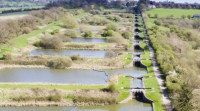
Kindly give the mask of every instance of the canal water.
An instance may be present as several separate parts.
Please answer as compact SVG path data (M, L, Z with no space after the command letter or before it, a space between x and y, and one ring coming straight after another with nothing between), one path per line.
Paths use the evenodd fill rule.
M83 43L107 43L107 40L103 38L72 38L72 42Z
M21 18L26 16L31 12L29 11L24 11L22 12L14 12L10 13L0 14L0 20L10 19L14 19Z
M105 84L108 80L107 76L104 75L106 75L105 72L99 71L90 70L76 69L65 69L67 70L61 69L46 69L22 68L15 68L11 69L7 68L9 69L4 69L0 70L0 82L9 82L28 83L26 82L37 83L41 82L44 83L56 83L65 84L63 83L72 84ZM141 77L144 73L145 75L146 71L141 69L136 68L133 68L129 69L124 69L110 70L106 70L106 72L109 76L109 77L113 75L123 73L127 74L131 74L132 76ZM135 84L140 84L139 82Z
M79 55L82 57L95 58L106 58L106 55L107 51L101 50L71 50L55 49L37 49L32 51L31 50L30 55L42 55L40 54L48 55L52 55L50 56L57 55L62 55L66 56Z

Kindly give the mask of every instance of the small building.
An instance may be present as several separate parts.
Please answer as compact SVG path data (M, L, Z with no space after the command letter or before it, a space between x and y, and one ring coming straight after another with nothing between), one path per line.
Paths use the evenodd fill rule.
M195 14L194 13L193 18L200 18L200 14Z

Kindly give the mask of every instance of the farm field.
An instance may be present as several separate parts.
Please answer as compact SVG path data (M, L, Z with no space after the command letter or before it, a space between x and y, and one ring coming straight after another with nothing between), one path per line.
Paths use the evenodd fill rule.
M173 15L173 17L177 18L181 18L183 14L184 15L187 17L189 14L191 17L195 14L199 14L200 12L200 10L196 9L176 9L162 8L155 8L157 9L153 9L149 11L147 11L147 14L150 14L153 18L156 13L159 17L168 17L172 15Z

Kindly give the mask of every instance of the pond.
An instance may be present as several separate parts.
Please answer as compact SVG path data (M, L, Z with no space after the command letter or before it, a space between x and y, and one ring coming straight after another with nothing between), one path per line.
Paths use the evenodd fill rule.
M92 43L105 43L108 41L106 39L102 38L72 38L72 42L79 42Z
M56 49L35 49L37 50L32 50L30 53L30 55L42 55L40 54L48 55L52 55L50 56L57 55L62 55L66 56L79 55L82 57L97 58L106 58L106 55L107 51L99 50L72 50Z
M91 70L75 69L46 69L22 68L16 68L12 69L6 68L8 69L4 69L0 70L0 82L14 82L25 83L29 82L34 83L59 83L66 84L64 83L71 84L105 84L108 80L107 76L106 76L105 72ZM120 69L113 71L115 70L106 70L106 71L109 76L121 73L123 72L127 74L131 74L130 73L135 76L140 77L144 74L147 72L146 71L141 69L142 70L137 70L137 68L133 69Z
M133 100L129 102L124 104L119 104L104 106L96 106L80 107L0 107L0 111L153 111L153 110L150 104L143 103L135 100Z
M29 14L31 12L29 11L25 11L21 12L14 12L10 13L0 14L0 19L14 19L23 17Z
M99 33L101 31L97 30L92 30L91 32L95 34Z

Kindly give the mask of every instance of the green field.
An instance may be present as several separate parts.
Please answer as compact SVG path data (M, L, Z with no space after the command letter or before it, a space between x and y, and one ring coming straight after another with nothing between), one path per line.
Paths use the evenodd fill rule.
M150 14L152 18L153 17L154 17L155 14L158 14L158 17L167 17L171 15L172 15L176 18L181 18L182 15L188 16L189 15L193 16L195 14L200 14L200 10L194 9L174 9L160 8L155 8L157 9L153 9L149 11L147 11L147 14Z

